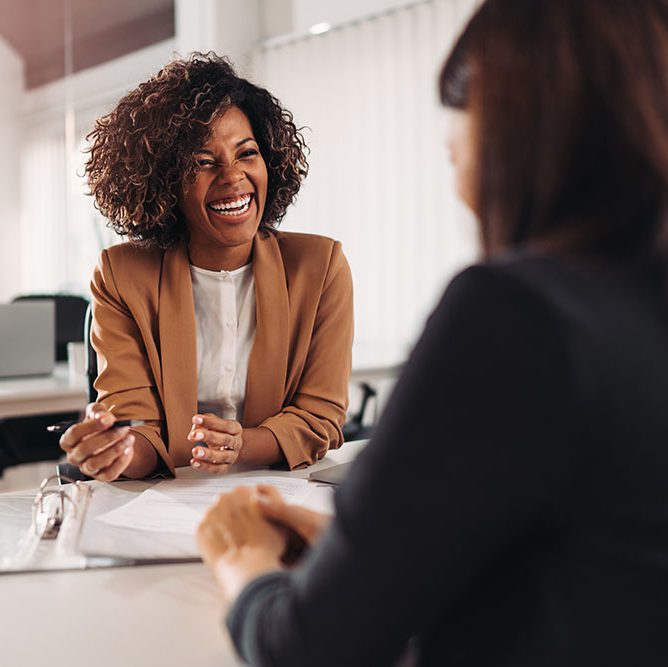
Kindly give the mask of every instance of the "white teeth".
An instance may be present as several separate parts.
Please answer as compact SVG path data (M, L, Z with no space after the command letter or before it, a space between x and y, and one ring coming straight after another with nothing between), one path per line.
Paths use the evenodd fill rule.
M237 215L246 211L250 204L252 196L248 194L229 202L213 205L208 205L211 209L219 213L223 213L231 215Z
M243 214L249 210L250 206L250 201L248 201L243 207L238 209L232 210L225 210L219 211L214 208L215 211L221 214L228 216L238 216Z

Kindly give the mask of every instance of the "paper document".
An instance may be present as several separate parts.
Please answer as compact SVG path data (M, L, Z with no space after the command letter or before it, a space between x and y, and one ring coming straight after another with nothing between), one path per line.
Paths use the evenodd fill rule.
M212 504L219 493L230 491L241 486L254 486L258 484L270 484L278 489L286 502L293 504L304 504L314 487L307 480L276 476L236 476L230 477L196 480L166 480L143 492L139 496L122 506L98 516L97 520L111 525L138 530L193 535L206 510Z

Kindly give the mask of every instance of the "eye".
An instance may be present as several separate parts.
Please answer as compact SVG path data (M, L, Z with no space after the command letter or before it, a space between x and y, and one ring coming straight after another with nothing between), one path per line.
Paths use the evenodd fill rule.
M210 159L205 158L201 158L196 160L196 165L200 168L207 168L215 166L215 161Z
M259 154L258 150L254 148L249 148L241 153L239 157L242 158L253 157Z

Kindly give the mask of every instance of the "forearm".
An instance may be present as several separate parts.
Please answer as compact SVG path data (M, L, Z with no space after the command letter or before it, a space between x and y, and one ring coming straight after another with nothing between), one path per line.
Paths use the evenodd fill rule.
M259 427L257 428L248 428L243 430L243 445L239 453L238 462L250 465L272 465L286 461L284 457L278 442L272 431L266 428Z
M134 450L134 454L131 462L122 474L127 477L138 479L146 477L154 472L158 463L158 457L156 451L147 440L140 436L135 435Z

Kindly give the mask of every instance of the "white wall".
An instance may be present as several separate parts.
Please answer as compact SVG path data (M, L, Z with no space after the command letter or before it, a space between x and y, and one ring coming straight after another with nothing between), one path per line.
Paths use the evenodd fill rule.
M20 265L17 271L20 292L63 291L85 294L100 249L119 240L94 208L92 199L84 195L86 187L82 174L85 159L83 138L92 127L95 119L112 108L122 95L162 67L174 51L174 40L167 40L115 60L77 73L67 81L57 81L24 93L22 98L20 181L21 214L20 237ZM66 145L65 116L69 108L74 114L74 131L71 145Z
M158 71L172 55L176 47L176 40L170 39L102 64L74 74L69 81L71 99L77 118L77 123L88 122L91 116L103 110L109 109L125 93L152 74ZM48 119L64 124L64 116L68 99L68 93L64 80L59 80L26 92L23 99L24 124L29 127L43 123Z
M373 0L293 0L293 30L298 33L305 32L313 25L324 22L334 25L351 22L368 16L411 4L415 4L415 0Z
M19 166L21 150L21 121L23 86L23 67L22 60L1 37L0 40L0 112L0 198L0 302L5 302L18 293L20 288L18 277L19 273L19 221L20 211L19 188Z
M262 23L260 0L175 0L176 36L176 48L179 54L185 57L191 52L213 50L219 54L228 56L240 72L248 74L251 61L251 53L261 38Z

